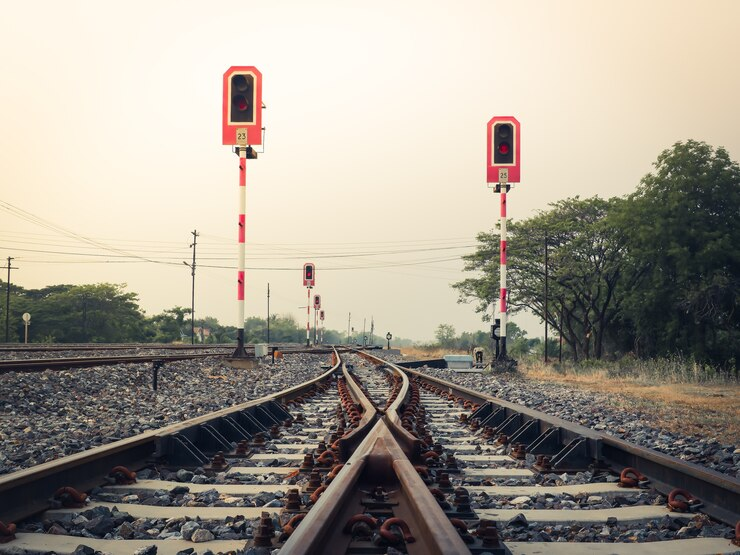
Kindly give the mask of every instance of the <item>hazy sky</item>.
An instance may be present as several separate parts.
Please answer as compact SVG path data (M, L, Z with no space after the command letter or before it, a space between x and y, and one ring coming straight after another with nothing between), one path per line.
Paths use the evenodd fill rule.
M495 226L499 201L485 182L486 123L493 115L514 115L522 124L522 181L508 196L509 218L526 219L558 199L574 196L621 196L632 192L661 151L689 137L727 148L733 160L740 160L740 1L386 1L274 1L270 2L104 1L2 1L0 37L0 257L14 256L12 281L28 289L61 283L126 283L149 315L174 306L190 306L191 231L197 229L196 316L216 316L222 323L236 325L236 271L238 199L238 158L221 141L222 74L231 65L255 65L263 74L265 153L247 166L247 315L265 316L267 282L271 288L271 311L305 321L306 291L300 279L303 262L314 261L328 328L346 330L349 311L355 328L374 317L376 333L430 340L440 322L454 325L458 332L486 329L471 305L459 305L451 283L464 278L460 256L474 250L476 233ZM513 317L533 335L543 335L534 318Z

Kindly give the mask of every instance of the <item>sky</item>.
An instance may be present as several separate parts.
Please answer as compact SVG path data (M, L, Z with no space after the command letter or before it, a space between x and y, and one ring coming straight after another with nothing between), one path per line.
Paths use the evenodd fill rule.
M475 234L494 228L499 214L498 197L486 183L486 123L494 116L515 116L521 123L522 177L508 195L508 218L527 219L561 198L624 196L634 191L661 151L690 138L726 148L734 160L740 159L739 2L735 0L517 1L380 0L370 3L327 0L257 2L250 0L213 2L130 0L124 3L86 0L3 2L0 24L0 261L13 256L11 281L27 289L56 284L119 283L138 295L147 316L191 303L192 233L197 229L195 317L214 316L223 324L237 325L236 283L238 202L238 158L221 141L222 75L232 65L253 65L263 73L265 150L247 164L246 251L246 316L266 316L268 282L271 312L306 321L307 292L301 280L303 262L313 261L327 329L374 328L376 334L430 341L440 323L453 325L457 333L488 328L471 304L460 304L451 284L467 277L460 256L475 251ZM533 336L543 336L541 322L527 314L510 317Z

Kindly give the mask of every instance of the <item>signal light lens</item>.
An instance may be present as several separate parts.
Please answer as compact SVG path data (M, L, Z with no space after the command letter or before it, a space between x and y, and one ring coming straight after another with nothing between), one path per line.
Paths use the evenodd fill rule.
M505 125L499 125L497 128L499 138L504 139L508 138L511 134L511 126L507 124L503 124Z
M231 105L229 114L231 124L241 123L250 124L255 122L256 99L255 82L254 76L250 74L236 74L231 77L230 84Z
M245 96L239 95L238 95L234 98L237 109L240 111L246 111L249 107L249 103Z
M498 147L498 152L503 155L507 155L510 151L510 147L509 143L505 142L501 142Z
M232 85L237 91L244 92L248 89L248 83L246 77L243 75L235 75L232 81Z

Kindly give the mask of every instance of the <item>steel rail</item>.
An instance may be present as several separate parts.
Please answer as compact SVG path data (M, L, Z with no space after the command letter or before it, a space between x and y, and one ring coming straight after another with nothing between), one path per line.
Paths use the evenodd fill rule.
M341 555L347 553L353 538L346 528L351 517L365 512L367 503L363 503L370 492L380 486L388 492L388 502L393 505L393 516L405 521L415 541L407 541L405 547L408 555L433 555L464 554L470 552L395 438L388 424L390 420L398 418L397 411L404 401L409 389L408 377L400 370L389 365L403 380L401 391L392 405L388 407L382 420L378 420L304 519L280 550L293 555ZM353 394L365 396L357 387ZM345 366L342 371L349 377Z
M0 352L39 352L62 351L76 351L85 350L94 351L148 349L157 350L180 350L229 349L233 351L233 345L229 344L171 344L149 343L126 343L104 344L100 343L78 344L22 344L6 344L0 345Z
M650 479L652 487L664 495L677 488L685 489L704 503L703 512L715 519L733 527L740 519L740 480L704 467L622 440L603 432L598 431L516 404L407 368L402 368L405 372L421 380L434 384L475 403L482 404L488 403L503 410L506 416L516 413L522 414L522 422L537 419L540 431L556 427L569 438L581 436L588 439L598 460L619 473L626 468L635 468Z
M298 397L319 383L328 380L338 370L338 364L319 376L300 384L276 393L158 429L51 461L26 469L0 476L0 521L7 523L20 521L48 508L50 499L59 488L70 486L80 491L86 491L102 484L106 475L116 466L125 466L133 470L146 466L147 461L163 456L167 449L167 441L177 434L181 434L272 401L284 404Z
M25 372L41 371L51 369L87 368L97 366L142 363L160 361L164 363L183 360L210 357L229 357L234 349L229 349L228 353L187 353L170 355L150 354L115 356L50 358L34 359L0 360L0 373L12 371ZM334 352L332 348L316 349L306 349L283 347L281 352L288 353L307 352L313 354L330 354Z
M125 356L79 357L17 360L0 360L0 373L13 371L20 372L36 372L51 369L56 370L78 368L86 368L98 366L107 366L119 364L125 364L146 363L160 361L165 363L184 360L209 357L222 357L226 354L212 353L189 353L191 354L168 355L159 355L149 354L145 355Z

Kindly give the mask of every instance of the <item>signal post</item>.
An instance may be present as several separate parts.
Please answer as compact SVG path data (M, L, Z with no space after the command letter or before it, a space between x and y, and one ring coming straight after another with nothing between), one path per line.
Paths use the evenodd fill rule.
M494 191L500 194L500 281L499 308L500 326L499 330L500 344L496 357L499 360L507 360L506 339L507 311L507 285L506 280L507 246L506 225L507 221L506 202L506 197L512 183L520 183L520 124L516 118L509 116L495 116L488 122L487 131L487 182L494 184Z
M245 272L245 232L246 192L246 159L257 159L257 154L251 147L262 144L262 75L254 66L233 66L225 72L223 79L222 144L234 146L235 152L239 158L239 207L238 232L237 302L238 306L237 329L237 347L232 357L245 359L247 355L244 345Z
M314 345L317 345L319 343L318 332L318 313L321 307L321 296L315 293L313 302L314 310Z
M319 312L319 318L321 322L321 331L319 343L323 345L324 343L324 331L325 327L324 324L325 316L325 312L322 308Z
M310 324L311 290L315 285L315 265L310 262L304 263L303 272L303 284L307 289L307 303L306 307L307 311L306 344L306 348L310 346Z

